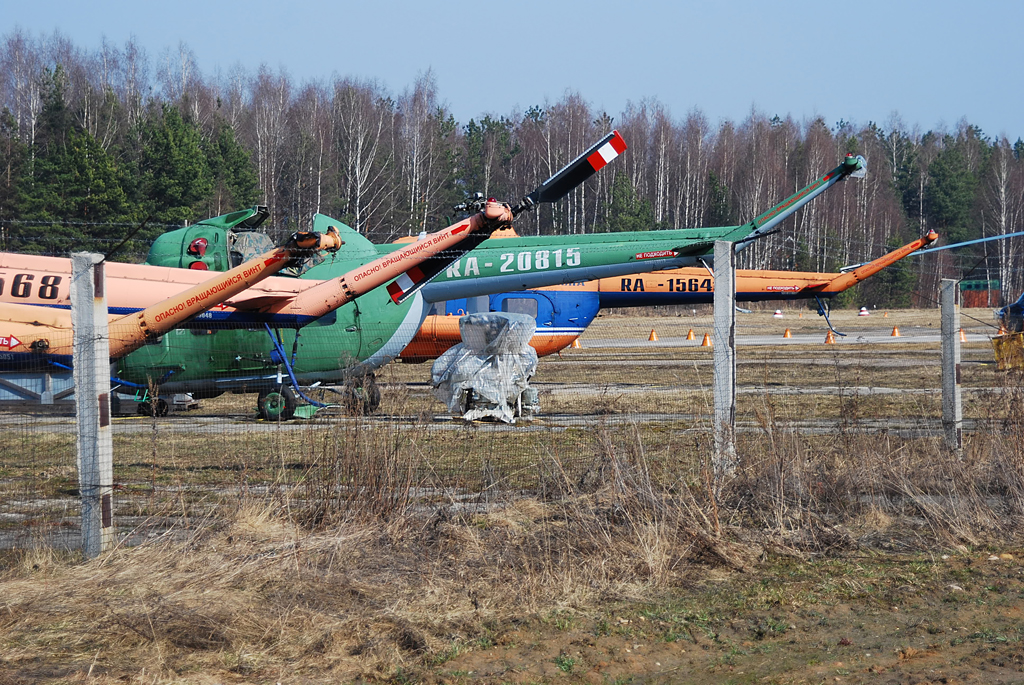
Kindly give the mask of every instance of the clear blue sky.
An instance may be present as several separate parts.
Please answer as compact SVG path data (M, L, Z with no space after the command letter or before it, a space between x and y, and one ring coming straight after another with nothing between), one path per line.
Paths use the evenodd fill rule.
M840 120L884 123L897 111L908 126L953 128L962 116L991 136L1024 137L1024 39L1024 3L1019 0L803 2L791 1L666 1L638 2L519 0L428 2L404 0L369 2L233 2L181 0L172 3L5 0L2 11L4 32L19 27L35 36L59 30L81 47L96 48L103 37L120 46L133 34L146 47L154 66L161 54L184 41L195 53L200 71L209 76L239 63L252 71L261 64L286 70L297 82L342 75L378 80L397 95L430 68L437 79L439 94L462 124L484 113L505 114L559 99L568 88L577 91L592 105L616 117L629 102L656 97L678 120L697 107L712 120L743 120L752 109L802 120L820 115L831 125Z

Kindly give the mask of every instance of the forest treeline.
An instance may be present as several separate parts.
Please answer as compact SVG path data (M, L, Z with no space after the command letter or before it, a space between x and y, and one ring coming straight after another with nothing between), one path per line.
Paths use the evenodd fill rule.
M742 252L742 267L830 270L872 258L933 228L948 242L1024 230L1024 140L989 136L964 119L951 130L922 131L892 114L882 123L828 125L822 118L804 121L752 111L745 120L712 122L698 109L674 114L654 99L632 104L614 116L594 109L581 94L568 92L558 101L507 114L484 113L464 123L454 120L429 71L399 94L374 81L340 77L296 84L285 71L235 69L204 75L187 45L155 57L136 42L83 50L58 33L44 38L13 30L0 39L0 250L55 254L84 249L105 252L130 236L120 258L138 258L154 236L172 227L259 203L271 207L270 232L276 236L306 225L316 211L336 217L378 242L445 226L454 219L452 206L474 192L512 201L521 197L612 128L618 128L630 145L627 153L560 203L520 218L517 228L522 234L565 234L692 227L744 223L835 166L846 153L862 154L870 161L867 179L846 182L789 219L781 230ZM1004 297L1015 299L1024 285L1020 262L1024 239L987 243L956 255L946 252L902 263L863 285L857 299L885 307L934 303L938 277L1000 280Z

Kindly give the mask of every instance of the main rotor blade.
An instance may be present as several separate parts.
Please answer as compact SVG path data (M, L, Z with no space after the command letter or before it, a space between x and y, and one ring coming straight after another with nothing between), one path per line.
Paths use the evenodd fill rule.
M427 283L453 263L491 236L489 232L472 233L456 245L445 249L404 273L387 287L387 291L396 304L401 304Z
M558 201L628 148L619 131L612 131L542 184L527 196L527 205Z
M1014 237L1024 236L1024 232L1013 232L1015 233L1004 234L952 244L927 249L922 251L922 254L925 254L962 247L969 245L982 243L992 241L1006 239Z
M557 201L613 160L627 148L625 141L617 131L612 131L542 184L511 210L513 216L540 203ZM483 232L476 232L466 237L459 243L441 251L409 270L389 285L387 289L393 301L399 305L438 274L489 237L491 230Z

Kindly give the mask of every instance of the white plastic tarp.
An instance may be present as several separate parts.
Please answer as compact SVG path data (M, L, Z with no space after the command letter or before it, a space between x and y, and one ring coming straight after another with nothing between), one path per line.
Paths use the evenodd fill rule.
M452 414L460 415L466 420L492 418L513 424L521 408L521 397L537 367L537 353L528 343L536 330L536 320L525 314L490 312L466 315L460 318L460 331L463 342L451 348L435 361L432 368L433 393L447 405Z

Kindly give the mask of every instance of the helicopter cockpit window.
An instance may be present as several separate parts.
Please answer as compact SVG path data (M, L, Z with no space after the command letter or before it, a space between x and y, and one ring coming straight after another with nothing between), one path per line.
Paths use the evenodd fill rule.
M233 268L257 256L273 249L275 245L268 235L254 231L228 231L228 247ZM325 258L319 253L313 253L301 263L301 265L288 267L279 271L280 275L297 277L302 275L307 270L323 262Z
M274 248L274 244L268 235L254 231L228 231L228 246L232 267L236 267L249 260Z

